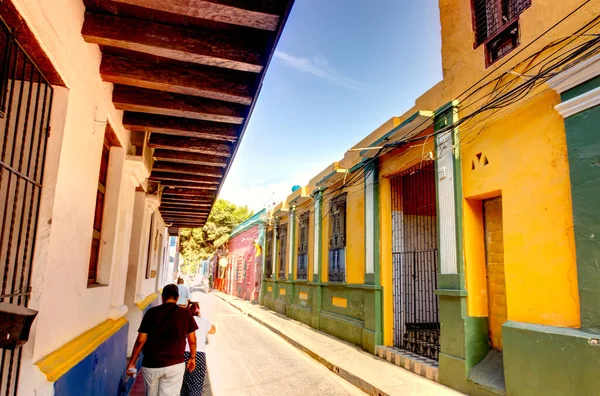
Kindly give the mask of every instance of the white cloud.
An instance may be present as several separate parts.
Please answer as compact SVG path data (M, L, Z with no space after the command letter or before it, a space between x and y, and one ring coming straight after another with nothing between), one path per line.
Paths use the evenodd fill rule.
M302 168L290 173L287 180L275 181L268 182L263 179L256 178L247 183L241 183L231 178L227 179L220 193L219 198L225 199L240 206L247 206L256 212L261 210L267 207L271 207L280 203L288 196L292 193L292 186L297 185L303 186L307 185L310 179L326 167L319 161L310 162L304 163Z
M337 71L330 65L328 60L322 55L311 58L297 57L281 51L275 51L275 57L281 60L287 65L303 72L311 74L337 85L345 88L357 91L363 91L366 89L366 85L357 80L348 77Z
M266 207L275 205L279 203L289 195L294 184L293 182L285 181L270 183L266 183L262 180L256 180L246 185L237 185L225 183L219 197L234 203L240 206L247 206L256 212L261 210Z

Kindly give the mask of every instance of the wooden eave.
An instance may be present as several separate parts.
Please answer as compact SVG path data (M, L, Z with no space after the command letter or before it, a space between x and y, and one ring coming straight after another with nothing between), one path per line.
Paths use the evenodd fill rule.
M175 228L204 226L238 149L270 61L294 0L83 0L87 10L81 34L87 43L99 45L102 55L100 73L104 81L114 83L113 102L116 108L124 112L123 121L125 128L147 137L147 146L151 149L154 163L149 179L161 185L161 204L159 209L166 223Z

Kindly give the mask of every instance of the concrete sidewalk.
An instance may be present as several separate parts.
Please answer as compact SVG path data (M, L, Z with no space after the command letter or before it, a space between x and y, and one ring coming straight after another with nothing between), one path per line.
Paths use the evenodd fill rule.
M332 371L370 395L379 396L389 395L416 396L435 396L460 395L460 393L424 378L379 358L343 341L279 314L235 297L230 296L220 292L215 291L211 293L275 333L328 368Z

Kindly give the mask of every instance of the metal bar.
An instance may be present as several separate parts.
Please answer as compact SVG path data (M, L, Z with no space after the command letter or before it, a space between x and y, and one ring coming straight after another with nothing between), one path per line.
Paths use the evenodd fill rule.
M41 183L38 189L32 188L30 196L27 226L25 234L25 243L22 260L23 263L29 263L27 274L25 272L25 265L23 268L22 276L20 286L21 291L25 285L29 288L30 272L32 265L28 260L27 261L30 242L30 238L35 198L41 187ZM41 74L38 70L37 88L35 108L32 125L32 135L29 150L29 157L26 174L29 176L30 174L33 156L34 144L37 135L38 147L40 146L43 135L34 133L39 129L37 127L39 106L40 104L41 82L42 81ZM19 296L18 303L19 305L23 302ZM42 118L39 124L43 124L44 120Z
M22 234L25 217L25 212L27 195L29 184L25 183L23 194L22 206L19 215L20 218L17 235L17 242L14 260L14 266L12 290L14 290L16 286L17 276L17 270L19 266L18 258L21 247L23 232ZM34 69L32 66L29 81L29 89L25 114L25 118L23 128L23 135L19 157L19 164L18 169L21 173L23 165L28 134L29 118L31 108L31 102L33 90L33 83ZM22 289L25 273L27 263L23 260L20 264L21 268L21 276L19 281L20 285L19 289ZM27 62L24 62L24 77L27 70ZM24 78L22 84L25 85L25 78ZM31 135L33 141L33 132ZM20 177L17 182L20 183ZM11 303L13 302L13 298L11 298Z
M0 133L4 133L0 158L0 199L4 204L1 210L0 249L4 263L0 299L26 306L31 295L30 283L32 272L32 261L36 238L45 158L53 92L44 76L15 40L11 36L5 58L0 60L6 64L7 81L11 80L6 95L6 112L0 116L5 116L5 123L0 125ZM18 384L22 351L9 351L3 350L0 365L0 394L8 396L18 394Z

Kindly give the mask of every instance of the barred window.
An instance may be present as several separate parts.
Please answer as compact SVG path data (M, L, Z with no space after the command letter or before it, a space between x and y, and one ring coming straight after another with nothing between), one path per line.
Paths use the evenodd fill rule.
M278 270L279 279L286 280L286 268L287 246L287 228L288 230L287 224L283 224L278 227L278 238L279 253L278 257L279 265L279 272Z
M265 252L265 275L267 279L271 279L273 274L272 260L273 242L273 234L274 230L267 233L266 238L266 245L264 250Z
M331 200L330 205L329 247L329 265L328 278L329 282L345 282L345 258L346 236L346 194L344 193Z
M518 19L520 14L531 6L531 0L472 0L473 16L475 35L475 47L485 44L486 54L486 65L490 65L518 46L519 42L519 28Z
M299 216L299 242L298 251L297 274L297 279L302 280L307 280L308 268L308 249L309 251L308 242L309 216L309 213L310 212L306 211Z

